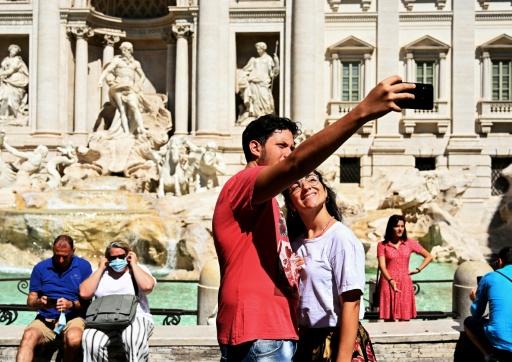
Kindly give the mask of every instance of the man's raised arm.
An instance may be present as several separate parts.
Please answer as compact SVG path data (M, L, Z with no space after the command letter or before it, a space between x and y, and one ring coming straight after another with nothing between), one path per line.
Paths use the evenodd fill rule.
M402 93L414 88L415 84L403 83L399 76L392 76L382 81L351 111L339 120L315 134L301 144L284 160L261 171L257 178L253 195L253 203L258 204L270 199L280 193L294 181L311 172L333 153L352 135L363 125L367 122L382 116L391 111L401 112L400 107L396 104L396 100L415 99L411 93Z

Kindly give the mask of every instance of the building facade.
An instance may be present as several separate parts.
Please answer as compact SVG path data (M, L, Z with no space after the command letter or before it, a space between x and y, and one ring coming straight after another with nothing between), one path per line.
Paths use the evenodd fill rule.
M103 68L119 52L118 45L126 40L134 45L134 56L141 64L146 76L143 89L167 96L176 135L190 135L198 144L216 140L228 163L231 175L243 165L240 136L244 126L238 120L241 99L237 91L237 73L256 53L254 43L266 42L268 54L279 58L279 71L271 81L275 112L300 122L304 130L317 131L350 111L379 80L398 73L407 81L429 83L434 86L435 108L430 111L411 110L387 115L364 126L338 152L340 182L368 183L376 172L400 172L409 168L472 171L477 177L464 197L469 212L493 194L500 194L499 172L512 161L512 5L510 1L484 0L144 0L0 0L0 50L7 49L10 44L18 44L29 72L25 117L0 119L0 123L13 145L29 149L43 143L52 150L68 141L85 145L96 126L104 103L108 101L108 88L97 84Z

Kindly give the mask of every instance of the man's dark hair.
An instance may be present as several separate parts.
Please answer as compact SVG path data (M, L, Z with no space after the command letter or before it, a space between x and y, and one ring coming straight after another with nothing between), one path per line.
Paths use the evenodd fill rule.
M53 244L54 247L57 243L66 243L71 247L69 248L74 249L74 242L72 238L68 235L64 234L60 234L62 235L57 236L54 241Z
M297 123L287 118L277 116L270 114L259 117L248 124L242 134L242 144L245 157L248 163L256 158L251 152L249 148L249 143L254 140L261 144L263 146L269 137L277 130L289 130L292 134L294 138L299 134L299 128Z
M508 246L503 248L499 251L498 256L501 260L504 265L508 265L512 264L512 247Z

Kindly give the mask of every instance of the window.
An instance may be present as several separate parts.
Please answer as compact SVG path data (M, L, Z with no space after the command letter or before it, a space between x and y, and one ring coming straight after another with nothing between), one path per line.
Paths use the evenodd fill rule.
M435 158L433 157L416 157L415 160L415 168L419 170L420 171L427 171L434 170L436 169L436 165Z
M512 100L511 90L512 90L512 60L492 60L492 100L501 100L505 101Z
M416 82L420 83L431 84L434 90L434 99L437 99L436 69L437 67L436 62L432 61L416 61Z
M360 183L360 158L340 158L340 183Z
M361 62L342 62L342 87L341 91L342 95L342 101L360 101L360 78Z
M512 163L512 158L501 158L493 157L491 163L491 195L500 195L506 193L509 187L509 184L506 178L501 175L501 171L507 167Z

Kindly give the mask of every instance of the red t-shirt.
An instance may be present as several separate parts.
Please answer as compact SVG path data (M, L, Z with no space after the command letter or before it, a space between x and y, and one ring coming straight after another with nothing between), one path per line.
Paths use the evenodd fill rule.
M258 339L298 339L296 328L296 298L284 294L286 289L280 286L287 282L282 276L279 268L280 262L277 249L276 230L279 230L280 220L274 217L278 205L275 198L259 205L252 205L252 198L256 177L264 167L258 166L245 169L232 177L224 186L218 198L213 217L213 234L220 265L221 277L217 323L217 334L219 343L233 345Z

